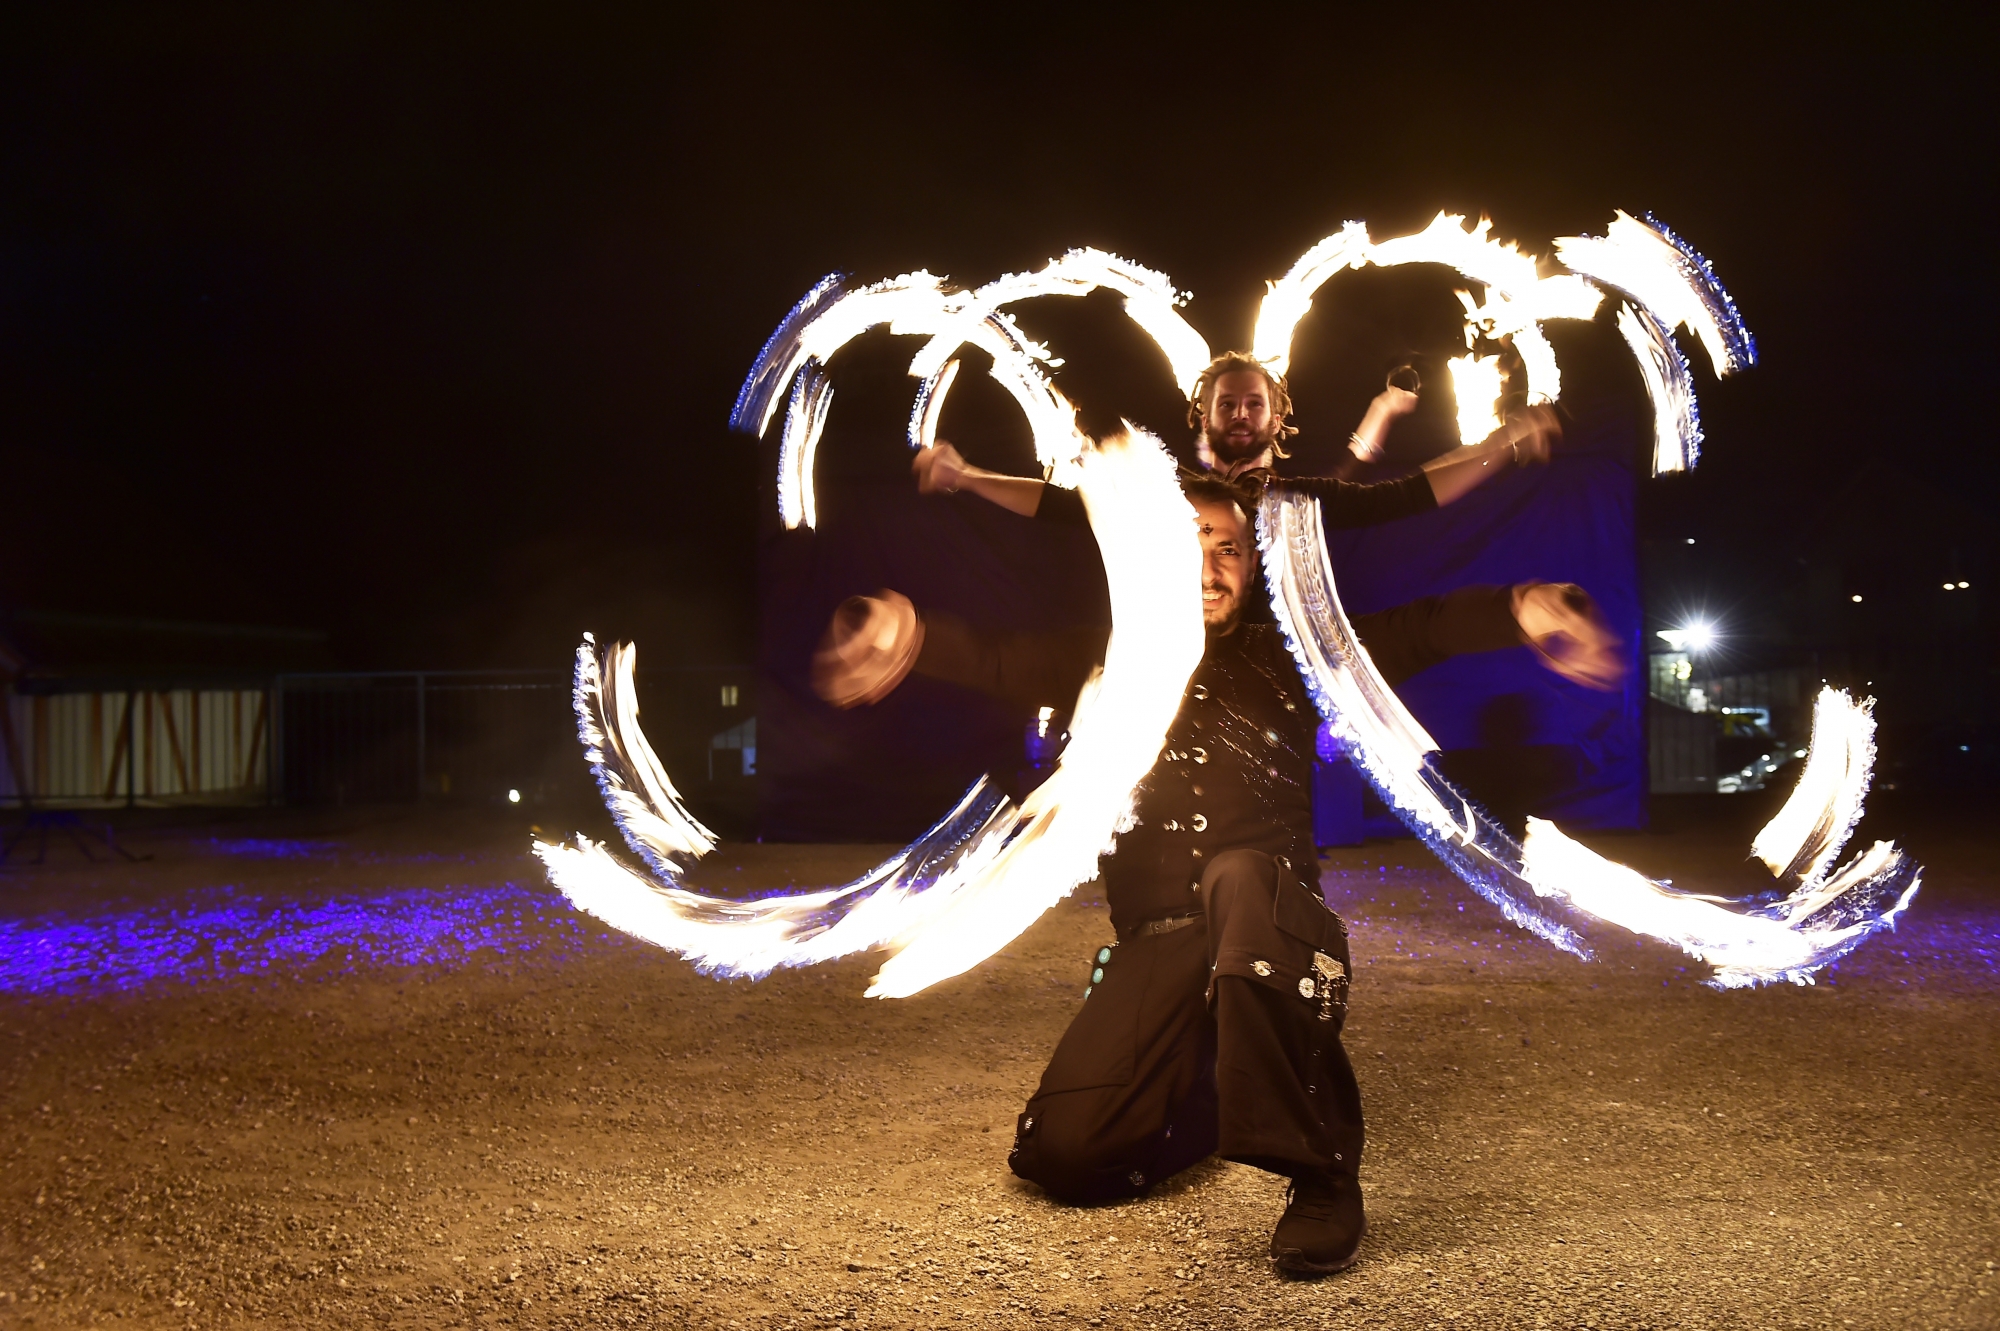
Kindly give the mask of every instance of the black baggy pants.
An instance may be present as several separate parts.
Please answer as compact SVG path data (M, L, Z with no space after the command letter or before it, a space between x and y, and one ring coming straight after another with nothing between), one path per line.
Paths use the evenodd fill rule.
M1136 931L1118 944L1044 1072L1039 1088L1018 1119L1011 1169L1060 1200L1081 1204L1129 1197L1211 1154L1287 1175L1316 1170L1355 1175L1364 1140L1358 1085L1339 1037L1346 1011L1351 966L1344 924L1283 863L1261 852L1238 850L1216 856L1201 879L1200 918L1167 932Z

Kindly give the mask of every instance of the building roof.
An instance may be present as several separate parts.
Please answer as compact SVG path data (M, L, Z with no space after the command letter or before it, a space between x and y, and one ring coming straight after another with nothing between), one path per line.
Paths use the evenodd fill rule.
M145 619L35 610L0 612L0 678L10 678L21 692L109 691L124 688L219 687L266 679L280 672L327 669L332 663L328 634L322 630Z

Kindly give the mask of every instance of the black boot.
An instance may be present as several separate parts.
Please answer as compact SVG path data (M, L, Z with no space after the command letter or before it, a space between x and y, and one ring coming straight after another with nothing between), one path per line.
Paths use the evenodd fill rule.
M1288 1190L1288 1205L1272 1236L1270 1252L1280 1270L1289 1274L1311 1277L1341 1271L1354 1263L1366 1225L1358 1179L1350 1175L1315 1172L1294 1177Z

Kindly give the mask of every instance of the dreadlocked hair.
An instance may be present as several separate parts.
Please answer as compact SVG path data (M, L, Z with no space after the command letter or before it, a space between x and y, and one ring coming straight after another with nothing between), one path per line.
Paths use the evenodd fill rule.
M1198 376L1189 402L1188 420L1199 436L1204 427L1214 385L1221 376L1241 371L1251 371L1262 375L1266 382L1270 399L1269 407L1276 426L1272 451L1279 458L1290 457L1282 443L1299 432L1287 419L1292 411L1292 403L1284 377L1273 372L1267 365L1245 352L1229 351L1215 358Z
M1255 483L1233 478L1226 479L1215 472L1196 470L1184 466L1177 469L1177 475L1183 494L1189 501L1234 505L1248 517L1256 513L1262 489Z

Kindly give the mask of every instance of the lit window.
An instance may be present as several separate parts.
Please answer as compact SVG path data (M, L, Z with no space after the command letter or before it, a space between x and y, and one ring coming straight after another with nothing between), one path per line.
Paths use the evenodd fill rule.
M739 686L734 684L723 684L720 690L720 705L725 708L733 708L739 705Z

